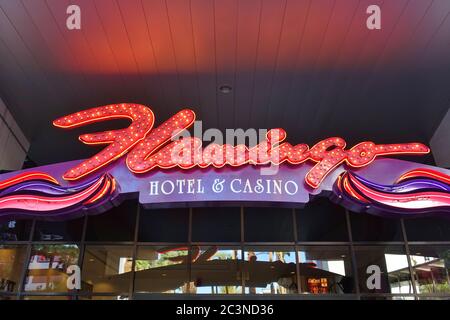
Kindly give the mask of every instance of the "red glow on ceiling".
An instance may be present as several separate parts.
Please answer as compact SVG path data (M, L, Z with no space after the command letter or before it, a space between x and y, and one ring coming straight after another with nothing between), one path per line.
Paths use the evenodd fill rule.
M406 63L406 57L419 52L426 46L430 34L428 29L440 8L429 0L398 0L394 1L368 0L263 1L159 0L146 1L130 0L106 1L79 0L74 2L82 9L82 29L75 31L66 28L66 1L49 0L47 6L44 1L25 1L22 9L28 13L42 35L50 53L45 61L54 69L92 74L120 74L124 75L213 73L218 72L251 71L256 67L262 70L307 70L311 68L324 69L334 67L345 69L356 65L362 67L384 64ZM370 33L366 26L367 7L374 4L382 8L382 29Z

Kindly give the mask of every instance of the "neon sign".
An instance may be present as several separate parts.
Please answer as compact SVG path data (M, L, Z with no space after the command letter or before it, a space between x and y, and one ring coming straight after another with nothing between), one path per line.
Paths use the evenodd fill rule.
M372 142L361 142L347 150L345 140L338 137L327 138L310 147L305 144L292 145L284 141L287 135L283 129L272 129L267 133L266 140L249 149L244 144L238 146L210 144L202 149L202 141L195 137L182 138L175 141L170 140L192 125L196 119L194 111L187 109L180 111L157 128L153 128L155 118L153 113L147 106L124 103L123 104L109 105L90 109L65 116L54 121L55 126L63 128L73 128L110 119L127 118L132 120L131 125L125 129L80 135L79 140L86 144L109 144L106 148L91 158L68 170L62 177L66 180L77 180L97 170L128 153L126 163L129 170L136 174L145 173L155 168L166 169L177 167L187 170L194 167L205 168L211 166L218 168L228 165L237 167L249 164L253 165L280 164L285 162L296 165L309 161L316 162L315 166L306 174L305 181L311 188L317 188L323 180L334 168L343 163L355 168L368 166L377 156L409 154L426 154L430 152L428 147L420 143L386 144L378 145ZM179 155L174 159L174 152Z
M379 144L365 141L347 149L345 140L338 137L325 139L310 147L305 144L292 145L286 141L286 132L282 129L268 130L264 141L251 148L241 145L221 145L213 143L203 147L201 139L194 137L173 138L192 126L195 120L195 113L188 109L183 109L154 129L155 116L147 106L134 104L115 104L81 111L55 120L54 126L68 129L106 120L124 118L132 120L128 128L80 135L79 140L86 144L105 144L105 148L89 159L56 164L0 175L0 219L14 219L18 217L34 217L42 219L67 219L86 214L102 213L127 198L138 196L140 203L146 207L173 207L214 202L241 205L245 203L271 202L277 205L301 206L310 201L313 196L327 196L333 201L353 211L395 216L450 212L450 170L400 160L380 157L385 155L425 154L430 152L429 148L421 143ZM276 165L279 169L273 176L262 178L259 168L269 164ZM182 170L166 170L177 167Z

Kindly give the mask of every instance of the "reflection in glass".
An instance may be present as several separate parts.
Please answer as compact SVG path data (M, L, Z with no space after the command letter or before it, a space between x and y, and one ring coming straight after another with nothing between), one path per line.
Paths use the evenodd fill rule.
M242 289L241 263L242 255L240 247L228 246L201 246L193 246L191 254L191 273L190 292L200 294L242 294Z
M75 219L66 221L57 221L53 222L45 221L37 221L35 227L34 236L34 240L39 241L80 241L81 237L84 220L84 218Z
M302 293L317 294L333 294L352 293L354 290L354 279L352 275L352 269L350 255L347 247L339 246L340 247L328 246L306 246L299 248L298 256L299 260L301 291Z
M78 262L79 250L78 246L73 244L62 244L60 245L33 245L32 249L24 286L24 291L29 292L66 292L70 291L67 286L67 280L69 275L66 273L67 269L70 265L77 265Z
M296 257L294 247L254 246L246 248L243 271L245 282L246 293L255 294L286 294L297 293L296 262Z
M443 217L431 216L429 217L410 218L404 220L405 227L408 241L450 241L450 219L447 217Z
M18 285L20 280L20 276L23 266L25 260L26 248L25 246L9 245L0 245L0 292L16 292L18 289Z
M183 243L188 241L189 211L187 208L154 209L144 209L141 205L139 217L139 229L138 240L141 242L173 242L177 243L179 242Z
M294 242L293 213L292 209L272 207L248 207L244 209L244 227L245 241L252 242Z
M403 241L403 237L401 228L400 219L382 217L369 214L365 214L349 212L353 241Z
M29 240L31 229L32 220L11 220L0 223L0 241L22 241Z
M240 219L240 208L232 207L214 208L206 207L204 208L194 208L192 215L192 241L197 242L238 242L241 240Z
M35 296L26 296L22 297L22 300L76 300L76 297L74 296L59 296L41 295L37 295Z
M107 292L111 293L118 292L128 292L131 278L132 262L132 246L86 246L83 263L82 278L82 288L83 292Z
M86 241L132 241L134 237L135 226L137 210L137 202L133 200L126 200L116 207L114 207L106 212L96 215L90 215L88 218L86 233Z
M426 294L433 293L450 293L450 246L410 246L410 256L411 264L414 270L417 293L422 293Z
M153 246L142 246L138 248L135 266L135 282L134 287L136 292L178 293L189 293L188 284L189 280L188 267L188 248Z
M413 293L412 284L408 266L407 257L402 246L355 246L356 263L358 271L360 291L363 293ZM380 279L379 283L376 279Z
M78 296L78 300L129 300L129 296L126 294L122 294L124 295L110 295L108 296L96 295Z
M305 208L300 209L296 209L297 236L299 241L348 241L348 234L345 211L343 207L334 204L326 198L317 198L306 205ZM324 223L325 220L328 223Z
M403 296L399 295L389 296L368 295L364 296L361 296L361 300L415 300L415 297L411 295L412 296Z

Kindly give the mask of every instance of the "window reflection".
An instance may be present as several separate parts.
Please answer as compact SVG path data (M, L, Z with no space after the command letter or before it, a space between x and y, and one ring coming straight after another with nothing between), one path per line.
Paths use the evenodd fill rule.
M361 296L361 300L415 300L415 297L411 295L412 296L400 296L402 295L386 296L368 295L366 296Z
M450 241L450 219L447 217L420 217L418 218L413 218L405 219L404 221L407 237L409 241Z
M299 248L298 256L299 260L301 291L302 293L317 294L335 294L350 293L354 292L354 279L352 275L352 269L350 255L347 247L339 246L340 247L328 246L305 246Z
M450 293L450 246L410 246L410 256L411 264L414 270L417 293L429 294L430 293Z
M407 257L402 246L389 246L385 247L375 246L355 246L356 261L359 277L359 284L361 293L413 293L412 285L408 265ZM379 275L379 283L376 282L378 277L375 275Z
M292 209L272 207L249 207L244 209L244 235L245 241L252 242L294 242L293 213Z
M86 246L83 264L82 279L82 287L83 291L94 292L128 292L131 278L132 264L132 246Z
M20 280L20 275L22 271L25 260L26 249L25 246L4 245L0 245L0 292L17 292L18 288L18 284Z
M96 215L90 215L88 218L86 233L86 241L132 241L134 237L135 226L137 210L137 205L136 201L130 200L126 200L116 207L114 207L106 212Z
M353 241L403 241L403 237L400 223L400 219L382 217L369 214L365 214L350 212L350 218Z
M145 209L141 205L139 220L139 232L138 239L142 242L168 242L183 243L188 241L189 213L189 209L184 208L180 209Z
M348 233L345 212L343 207L334 204L326 198L319 198L313 200L301 209L296 209L297 236L299 241L348 241Z
M255 294L284 294L297 293L296 262L296 257L294 248L289 246L285 247L263 246L252 246L245 249L245 261L243 269L246 289L246 293Z
M11 220L9 221L0 223L0 241L22 241L29 240L31 229L32 220Z
M186 247L143 246L138 248L135 266L135 292L172 293L189 293L188 283L189 281L188 266L188 251Z
M37 295L35 296L25 296L21 299L26 300L76 300L76 297L74 296L57 296L41 295Z
M129 296L125 294L123 295L116 295L104 296L94 295L82 296L78 296L78 300L129 300Z
M242 284L241 265L242 253L239 247L231 246L193 246L191 254L191 273L190 292L200 294L242 294Z
M30 259L24 285L24 291L29 292L65 292L69 291L67 284L67 279L69 275L65 272L70 265L77 265L79 253L79 249L77 245L65 244L59 245L35 245L32 247Z
M215 208L206 207L204 208L194 208L192 216L192 241L197 242L237 242L241 241L240 218L240 208L231 207Z
M37 221L35 227L34 236L34 240L39 241L77 241L81 240L82 228L83 228L84 218L75 219L66 221L57 221L53 222L43 221Z

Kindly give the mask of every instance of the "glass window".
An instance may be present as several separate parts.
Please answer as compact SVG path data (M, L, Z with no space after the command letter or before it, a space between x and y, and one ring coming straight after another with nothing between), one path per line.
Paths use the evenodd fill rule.
M0 293L11 292L17 292L20 278L26 258L25 259L26 251L26 246L10 245L0 245Z
M69 266L78 264L79 250L78 246L73 244L63 244L59 245L33 245L32 248L24 285L24 291L29 292L66 292L71 291L67 284L68 277L67 270Z
M107 295L109 296L103 295L105 296L99 295L92 295L82 296L78 296L78 300L129 300L129 298L128 294L123 294L121 295Z
M138 234L139 241L146 242L188 242L189 215L189 209L184 208L180 209L145 209L141 206L139 220L139 236Z
M82 276L82 288L83 292L120 293L129 291L132 272L132 246L86 246L83 263Z
M245 260L243 268L243 274L245 281L245 292L251 294L290 294L297 293L296 258L294 247L286 246L253 246L245 248Z
M241 237L240 222L240 208L231 208L223 207L211 208L207 207L205 208L197 208L193 209L192 224L192 241L197 242L239 242Z
M25 300L76 300L76 296L59 296L41 295L38 295L34 296L23 296L22 299Z
M413 293L412 284L408 266L408 261L403 246L355 246L356 264L358 272L358 280L361 293L393 293L404 294Z
M246 242L293 242L294 240L292 209L278 208L267 208L251 207L249 208L244 208L244 237Z
M0 223L0 241L28 241L30 237L31 228L32 220L11 220L9 221Z
M410 256L411 264L414 270L416 287L417 293L427 294L434 293L443 293L450 294L450 246L426 246L410 245Z
M75 219L66 221L51 222L45 221L37 221L35 226L34 239L36 241L80 241L84 222L84 218Z
M343 246L301 246L298 251L300 280L300 288L302 293L315 294L345 294L354 292L354 279L352 269L350 253L347 247Z
M392 296L381 296L375 295L377 296L372 295L368 295L366 296L361 296L361 300L415 300L415 298L413 295L407 296L396 295Z
M115 207L99 215L92 215L88 217L88 222L86 234L86 241L133 241L134 239L135 226L137 210L137 202L134 200L127 200L117 207Z
M429 217L425 218L413 218L405 219L404 222L408 241L450 241L450 219L447 217Z
M304 209L296 209L296 218L298 237L298 241L348 241L348 233L345 212L344 208L341 207L332 203L326 198L313 199Z
M191 267L190 292L198 294L242 294L242 286L241 263L242 255L240 247L228 246L193 246L191 249Z
M404 241L401 230L400 219L396 218L385 218L365 213L358 213L350 212L351 229L352 231L353 241Z
M134 288L135 292L166 293L189 293L189 284L188 261L189 259L187 247L174 247L152 246L142 246L138 248L135 266L135 279Z

